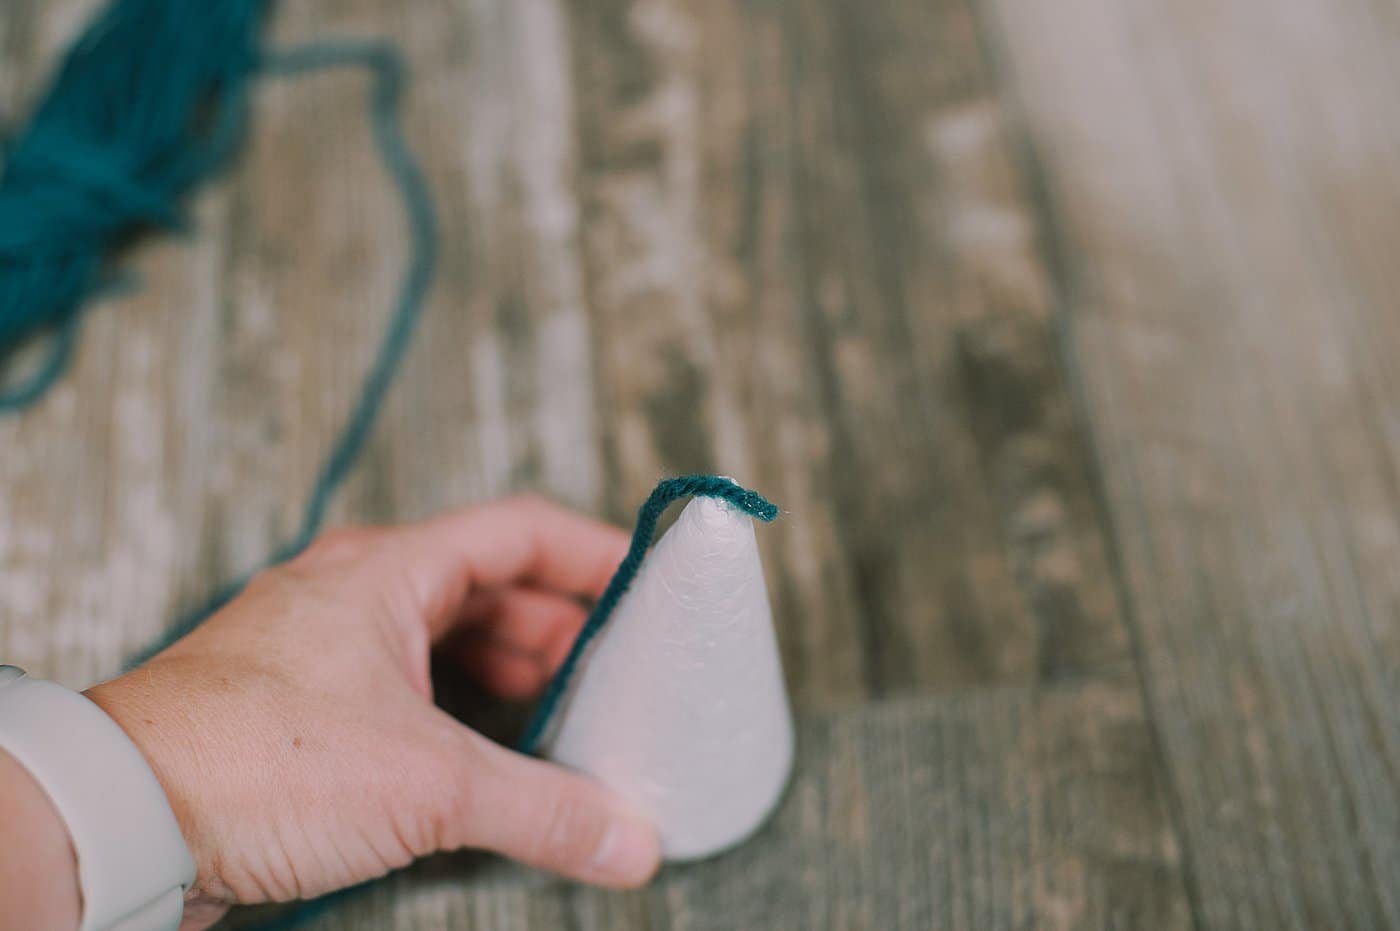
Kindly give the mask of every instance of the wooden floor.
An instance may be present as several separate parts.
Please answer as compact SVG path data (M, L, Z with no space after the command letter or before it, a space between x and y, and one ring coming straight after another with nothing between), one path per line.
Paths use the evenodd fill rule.
M441 203L445 267L409 363L336 520L391 521L530 488L624 523L661 474L723 471L767 493L789 512L761 535L801 737L800 769L780 816L736 854L667 872L646 892L609 895L480 858L443 858L401 875L316 926L328 929L1259 929L1400 929L1400 5L1365 0L303 0L281 4L277 37L389 36L414 62L410 130ZM196 235L139 251L142 292L92 313L75 372L35 411L0 423L0 657L78 686L104 676L219 579L251 567L294 527L303 499L378 340L405 250L400 212L369 143L361 78L336 74L261 89L256 134L240 168L196 205ZM0 14L0 113L18 117L94 0L7 0Z

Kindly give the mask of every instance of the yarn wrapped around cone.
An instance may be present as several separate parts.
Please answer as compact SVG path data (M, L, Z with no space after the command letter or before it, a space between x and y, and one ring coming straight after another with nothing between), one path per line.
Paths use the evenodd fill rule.
M653 549L606 627L595 640L541 744L545 756L593 776L617 792L656 825L667 860L696 860L732 847L756 831L779 802L793 765L793 725L752 518L721 498L696 497Z

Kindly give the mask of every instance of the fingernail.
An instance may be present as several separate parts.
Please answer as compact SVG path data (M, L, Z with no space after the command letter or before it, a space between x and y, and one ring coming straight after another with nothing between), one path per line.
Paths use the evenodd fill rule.
M638 885L650 878L659 865L660 847L654 827L642 817L630 812L620 812L612 820L590 862L590 866L600 879L627 885Z

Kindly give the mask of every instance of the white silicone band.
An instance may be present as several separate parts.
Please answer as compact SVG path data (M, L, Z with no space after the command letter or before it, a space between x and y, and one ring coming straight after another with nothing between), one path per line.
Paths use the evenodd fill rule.
M139 749L116 723L86 697L51 682L33 679L14 667L0 667L0 748L12 755L42 787L67 825L76 855L84 911L79 931L177 931L183 911L184 892L194 880L196 868L163 790Z

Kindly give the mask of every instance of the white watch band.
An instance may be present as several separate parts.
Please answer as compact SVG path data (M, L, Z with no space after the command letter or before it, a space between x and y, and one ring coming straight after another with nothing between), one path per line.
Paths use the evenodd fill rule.
M122 729L96 705L82 695L50 682L33 679L15 667L0 666L0 748L12 755L41 785L67 826L76 855L84 911L79 931L177 931L183 911L184 890L194 881L196 868L163 790L142 754Z

